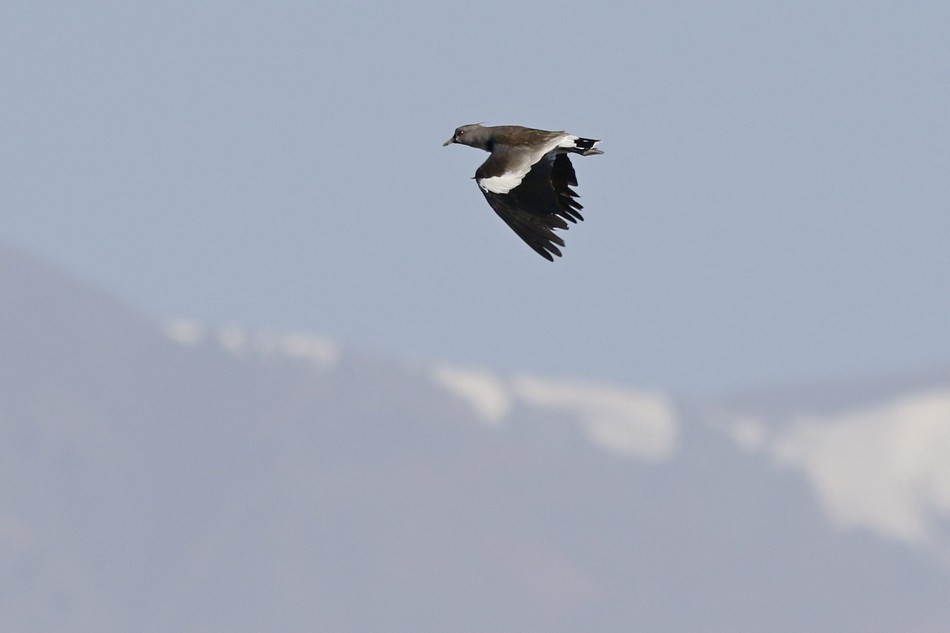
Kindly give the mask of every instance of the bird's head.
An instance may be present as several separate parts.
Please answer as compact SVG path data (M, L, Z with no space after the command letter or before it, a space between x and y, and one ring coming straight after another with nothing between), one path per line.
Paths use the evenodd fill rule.
M443 146L455 143L477 147L482 147L487 141L487 136L485 133L485 129L481 124L477 123L460 126L456 129L452 137L445 142Z

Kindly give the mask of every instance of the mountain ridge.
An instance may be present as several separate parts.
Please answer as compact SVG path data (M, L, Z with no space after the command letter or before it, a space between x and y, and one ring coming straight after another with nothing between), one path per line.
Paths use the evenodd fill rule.
M827 446L822 431L793 409L776 421L751 408L679 399L660 393L530 376L507 376L440 363L406 363L356 354L316 336L242 333L233 326L223 339L206 327L204 336L185 340L116 301L0 248L0 289L9 306L0 317L0 474L0 549L7 564L0 575L0 628L11 631L202 630L473 631L493 630L606 631L915 630L941 632L949 617L950 573L932 547L914 545L862 523L836 523L810 474L810 446ZM916 490L943 481L937 452L913 481ZM928 505L910 508L939 523L939 496ZM852 428L836 417L821 423L833 429ZM786 462L776 459L785 440ZM745 418L746 436L734 427Z

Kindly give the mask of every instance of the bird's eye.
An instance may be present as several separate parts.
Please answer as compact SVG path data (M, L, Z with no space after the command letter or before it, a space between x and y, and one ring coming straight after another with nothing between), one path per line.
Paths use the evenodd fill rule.
M463 130L458 130L456 133L457 136L461 136L464 135L465 131Z

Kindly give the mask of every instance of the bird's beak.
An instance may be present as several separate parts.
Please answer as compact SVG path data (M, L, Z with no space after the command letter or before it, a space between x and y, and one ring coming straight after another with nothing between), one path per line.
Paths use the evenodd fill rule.
M453 143L455 143L455 138L453 135L453 137L449 139L445 142L443 143L443 147Z

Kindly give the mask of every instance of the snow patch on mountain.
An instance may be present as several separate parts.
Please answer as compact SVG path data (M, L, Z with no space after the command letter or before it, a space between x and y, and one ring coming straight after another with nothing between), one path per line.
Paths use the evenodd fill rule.
M325 369L330 369L338 364L341 353L340 346L325 338L302 332L277 333L268 331L252 331L233 324L212 328L193 320L178 318L169 320L162 324L162 331L168 338L182 345L191 346L209 343L214 343L231 354L238 357L254 354L262 356L280 356L303 360Z
M741 416L734 419L730 419L726 422L719 425L718 426L729 435L742 450L749 452L760 450L764 447L767 437L768 430L766 426L760 419L750 416Z
M524 375L508 380L485 371L439 365L431 370L432 380L467 402L484 422L491 425L501 425L517 402L533 408L563 412L576 419L589 441L599 447L619 455L653 461L668 459L676 451L679 429L675 408L670 398L658 392L628 390L608 386L547 379Z
M831 415L792 415L787 425L766 425L763 421L737 415L725 428L739 446L748 451L765 451L781 466L802 471L829 517L838 527L866 529L909 545L931 547L950 553L950 390L940 389L896 398L878 405L848 410Z
M621 455L655 461L665 460L674 453L677 445L678 427L674 405L669 398L658 392L626 390L608 386L564 381L555 381L523 376L513 382L514 391L524 401L533 406L571 412L578 417L589 440L597 446Z
M491 425L499 425L510 412L513 398L503 380L487 371L466 369L445 365L438 365L431 370L431 377L435 382L462 399L468 402L482 420Z
M161 324L161 328L166 337L180 344L190 346L198 345L205 341L208 335L208 328L199 322L187 319L179 318L174 319L170 319Z

